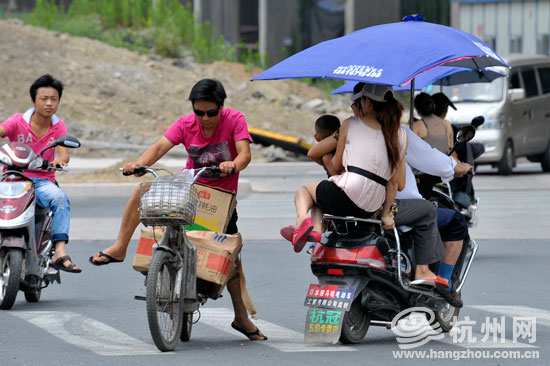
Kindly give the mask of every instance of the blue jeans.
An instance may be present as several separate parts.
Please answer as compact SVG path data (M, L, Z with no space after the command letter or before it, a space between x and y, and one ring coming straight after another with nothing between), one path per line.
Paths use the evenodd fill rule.
M468 227L466 221L464 217L461 213L454 209L436 208L437 212L437 223L441 238L443 242L450 241L456 241L463 240L467 236L468 232Z
M68 237L70 222L70 203L65 193L55 184L49 180L38 178L29 178L34 182L37 200L37 204L42 207L47 208L52 212L52 235L51 240L54 244L59 241L64 241L68 242L69 237Z

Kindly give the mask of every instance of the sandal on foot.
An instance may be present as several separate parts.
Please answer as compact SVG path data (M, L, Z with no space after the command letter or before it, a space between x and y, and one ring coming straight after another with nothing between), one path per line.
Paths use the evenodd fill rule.
M295 226L288 226L286 227L285 227L280 230L280 235L281 233L282 237L291 242L292 242L292 234L295 230ZM317 243L321 241L321 234L316 231L312 231L308 234L307 238L307 242L313 242Z
M50 264L50 268L51 267L55 269L73 273L79 273L83 271L79 268L74 268L76 267L69 256L65 254L65 256L60 257ZM65 261L69 261L71 263L67 266L62 265Z
M256 326L256 330L252 332L247 332L243 329L237 326L236 326L234 322L231 323L232 328L236 330L244 335L250 339L250 340L255 341L267 340L268 338L264 335L260 335L260 331ZM260 336L264 338L262 339L254 339L255 336Z
M410 282L411 287L427 288L430 289L435 288L437 284L442 284L447 286L448 287L449 286L448 281L444 278L440 276L435 277L437 278L421 279L415 280Z
M99 266L106 265L112 263L118 263L123 262L123 260L119 260L107 254L100 250L98 258L99 257L104 257L108 259L108 261L104 262L97 262L92 259L95 257L91 256L89 259L90 263L94 265Z

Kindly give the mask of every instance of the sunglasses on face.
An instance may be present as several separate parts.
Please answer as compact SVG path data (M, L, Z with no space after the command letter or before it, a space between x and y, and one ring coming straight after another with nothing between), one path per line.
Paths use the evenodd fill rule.
M360 105L360 101L358 100L356 101L355 102L351 104L351 108L358 108Z
M217 116L219 112L219 108L218 108L210 110L206 111L205 111L194 109L193 110L196 115L200 117L204 116L205 114L209 117L213 117Z

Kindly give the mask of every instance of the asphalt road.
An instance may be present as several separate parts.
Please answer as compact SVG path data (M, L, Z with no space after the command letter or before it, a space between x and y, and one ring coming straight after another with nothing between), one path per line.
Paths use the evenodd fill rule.
M0 312L0 365L57 365L67 363L78 365L178 365L185 363L212 365L306 365L377 362L391 365L401 363L398 343L392 331L384 328L371 327L364 342L355 346L332 345L304 345L303 340L306 312L303 302L308 285L316 282L309 269L309 258L305 253L297 254L279 237L278 229L294 220L292 192L305 181L323 178L314 165L253 165L243 178L249 181L254 190L239 196L239 226L244 238L243 262L249 290L261 317L256 323L269 338L267 342L250 342L231 328L232 308L228 294L216 301L209 301L201 310L201 319L194 325L191 342L179 344L174 353L159 353L150 338L145 312L145 302L134 300L134 295L144 295L143 276L130 268L137 241L131 243L127 262L103 267L94 267L86 261L91 254L107 246L115 238L126 197L120 193L97 196L70 194L72 205L71 243L68 249L72 257L84 270L81 274L62 274L62 283L45 288L40 303L26 303L21 292L13 310ZM471 232L481 246L463 291L464 306L458 320L466 322L460 329L472 329L471 338L459 339L462 333L452 332L440 340L434 340L414 350L425 351L440 365L456 364L453 358L463 357L459 364L506 365L512 364L547 365L550 359L550 297L547 279L550 275L550 176L531 165L519 166L519 174L509 177L498 176L489 169L481 169L475 179L476 189L481 198L480 225ZM537 323L529 336L521 337L515 326L523 320L535 318ZM412 365L424 365L429 361L414 353L407 362ZM535 359L487 358L514 355L517 350L519 356L539 356Z
M82 274L62 274L62 283L44 289L40 303L26 303L21 293L12 310L1 312L0 365L57 365L67 363L77 365L169 365L196 364L233 366L252 364L275 365L361 364L377 362L391 365L401 363L393 354L401 350L392 331L384 328L371 327L363 343L354 346L332 345L304 345L303 338L306 310L303 304L308 284L316 281L309 271L307 254L294 254L286 242L281 241L246 241L243 256L244 269L251 296L259 312L258 326L270 339L265 342L251 342L230 328L232 312L228 294L215 301L210 300L201 310L201 319L194 326L190 343L180 343L175 352L161 353L156 350L148 330L144 302L135 300L134 295L144 295L143 276L132 270L130 262L97 268L86 262L89 255L105 246L106 242L75 242L71 249L72 258L84 268ZM456 357L462 353L479 351L500 352L520 351L521 355L537 351L540 359L464 359L459 364L506 365L510 364L545 365L550 358L550 294L546 290L545 279L550 276L550 246L544 241L497 241L481 240L479 253L463 291L465 306L458 317L460 321L470 321L473 338L455 342L449 333L444 339L432 341L414 350L430 352L449 352ZM519 317L536 317L536 338L518 338L512 326ZM424 365L427 360L414 357L406 362L412 365ZM487 322L505 327L488 333ZM451 359L437 359L439 365L457 364Z

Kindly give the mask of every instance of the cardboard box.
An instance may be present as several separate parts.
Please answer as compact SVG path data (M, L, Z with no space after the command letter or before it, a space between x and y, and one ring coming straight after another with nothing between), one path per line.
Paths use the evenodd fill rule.
M240 234L231 235L216 232L204 231L188 231L187 235L190 241L196 246L197 260L197 278L209 282L207 290L204 290L199 284L198 288L207 294L212 298L216 299L220 296L228 281L231 277L235 269L235 263L242 246L242 239Z
M194 230L207 231L212 231L224 233L226 230L236 205L236 198L234 193L217 188L210 187L200 184L194 184L198 191L200 202L199 208L197 210L194 226L186 226L186 230L190 231Z
M198 287L202 292L215 299L219 297L232 274L235 269L235 262L242 246L242 239L240 234L231 235L209 231L186 231L188 239L196 246L197 279L207 281ZM163 229L158 228L153 235L153 230L146 229L142 229L140 238L133 263L133 268L137 271L146 274L149 268L150 262L152 258L153 246L162 237ZM156 242L154 238L156 235Z
M149 265L152 258L152 251L153 245L161 239L164 233L164 227L154 227L155 231L151 229L142 229L135 256L133 262L133 268L137 271L144 273L148 272Z

